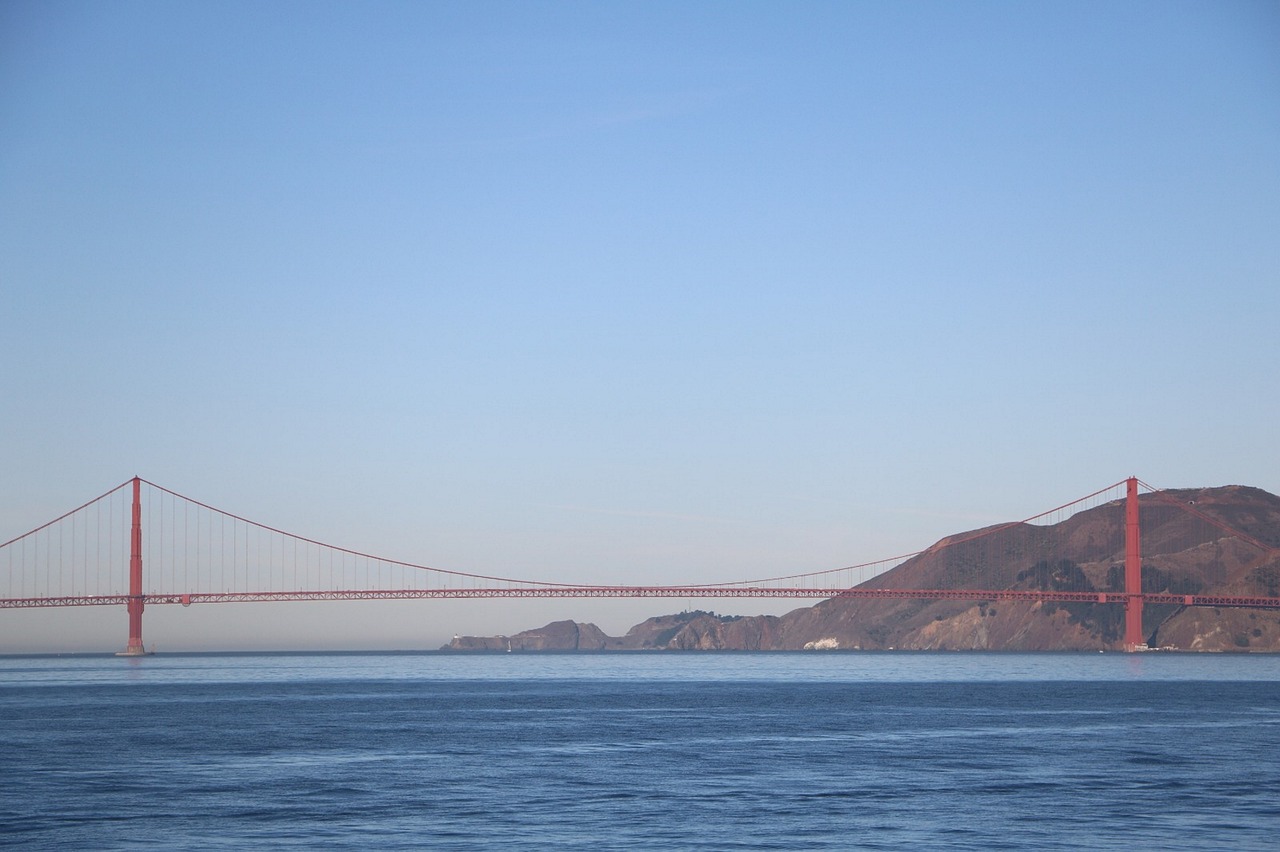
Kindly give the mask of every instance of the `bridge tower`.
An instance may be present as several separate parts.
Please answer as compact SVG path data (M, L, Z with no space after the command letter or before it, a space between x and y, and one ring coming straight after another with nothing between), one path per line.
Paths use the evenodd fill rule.
M1141 562L1138 481L1135 477L1129 477L1126 483L1125 526L1125 650L1134 651L1146 644L1142 626L1143 600L1141 585Z
M142 578L142 538L140 486L142 481L136 476L132 482L132 523L130 543L130 571L127 610L129 618L129 634L126 648L117 654L121 656L141 656L147 654L142 641L142 617L144 606Z

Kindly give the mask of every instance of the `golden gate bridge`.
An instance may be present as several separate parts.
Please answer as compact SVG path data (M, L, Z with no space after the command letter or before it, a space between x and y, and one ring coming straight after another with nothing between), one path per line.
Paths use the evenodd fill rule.
M128 639L122 656L144 655L142 620L146 606L246 602L493 598L739 598L812 599L846 598L1091 603L1123 606L1125 617L1124 647L1130 651L1144 647L1142 621L1143 604L1280 609L1280 597L1142 591L1141 486L1146 500L1158 499L1218 529L1221 537L1256 551L1263 560L1276 558L1278 550L1132 477L1032 517L945 539L923 550L843 567L750 580L672 585L599 585L512 578L450 570L374 555L290 533L213 507L136 476L43 525L0 544L0 567L7 573L0 583L0 608L123 606L128 614ZM1123 537L1123 583L1103 591L1086 582L1079 588L893 588L875 582L881 574L914 558L977 542L1008 529L1034 523L1051 527L1079 511L1107 505L1123 516L1116 524Z

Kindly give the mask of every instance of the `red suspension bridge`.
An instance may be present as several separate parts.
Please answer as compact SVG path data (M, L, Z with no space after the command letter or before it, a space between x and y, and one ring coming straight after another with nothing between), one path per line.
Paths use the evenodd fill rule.
M1280 597L1143 591L1142 506L1178 507L1217 532L1206 540L1251 552L1254 563L1277 559L1278 550L1132 477L1031 518L945 539L925 550L839 568L744 581L680 585L593 585L510 578L441 569L361 552L290 533L221 510L136 477L37 528L0 544L0 568L8 573L0 586L0 608L124 606L128 615L128 640L123 655L144 655L142 620L146 606L179 604L439 598L858 598L1079 603L1107 604L1124 607L1124 646L1131 651L1144 646L1142 619L1144 603L1190 607L1239 607L1280 609ZM943 588L886 588L880 575L915 558L936 555L952 548L968 548L1001 532L1028 525L1054 530L1078 512L1108 506L1114 511L1124 562L1104 591L1084 577L1075 588L965 588L961 578ZM1057 543L1041 541L1038 553L1049 556ZM1149 492L1140 503L1140 486Z

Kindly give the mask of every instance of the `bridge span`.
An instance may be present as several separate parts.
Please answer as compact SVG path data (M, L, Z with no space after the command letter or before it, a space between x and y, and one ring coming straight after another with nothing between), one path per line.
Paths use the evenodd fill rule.
M1030 518L946 539L926 549L883 560L799 574L727 583L664 585L594 585L496 577L442 569L380 557L293 534L228 513L136 477L52 521L0 545L0 565L8 569L6 593L0 599L0 609L123 606L128 614L129 632L124 655L143 655L142 616L146 606L307 601L542 598L708 598L953 600L983 602L1028 601L1114 605L1125 608L1124 646L1131 650L1143 647L1143 605L1194 607L1280 609L1280 596L1204 594L1199 589L1143 591L1139 480L1133 477ZM1078 571L1074 589L1055 582L1035 588L967 588L962 573L975 574L972 554L957 558L955 586L932 588L887 586L879 576L918 558L972 545L1002 532L1047 528L1080 510L1104 505L1115 508L1117 534L1122 530L1123 565L1112 565L1105 590ZM1261 560L1275 559L1277 550L1191 507L1168 503L1221 529L1233 547L1256 549ZM144 486L151 499L144 513ZM144 516L151 531L144 542ZM1123 498L1109 496L1123 487ZM144 576L144 562L153 568Z

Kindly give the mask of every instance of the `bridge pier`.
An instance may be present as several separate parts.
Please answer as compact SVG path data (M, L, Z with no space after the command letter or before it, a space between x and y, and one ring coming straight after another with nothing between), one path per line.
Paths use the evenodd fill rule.
M117 652L117 656L142 656L147 654L142 639L142 617L144 606L142 586L142 535L140 490L141 480L136 476L132 483L132 520L130 552L130 572L127 608L129 619L129 634L126 647L123 651Z
M1133 652L1146 647L1142 626L1143 600L1141 585L1141 562L1138 484L1136 477L1129 477L1126 484L1125 527L1125 651Z

